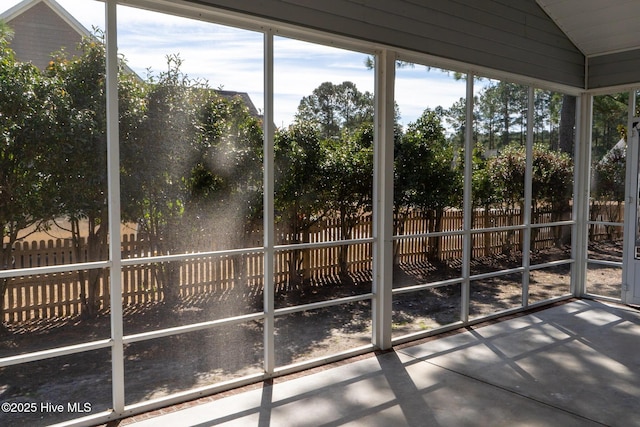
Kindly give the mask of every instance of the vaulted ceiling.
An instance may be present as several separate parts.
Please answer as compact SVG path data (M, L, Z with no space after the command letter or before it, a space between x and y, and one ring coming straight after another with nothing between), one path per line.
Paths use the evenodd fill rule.
M203 5L229 11L244 24L244 17L256 17L355 39L359 39L481 67L582 89L599 89L640 84L640 23L636 22L640 16L640 0L374 0L336 0L317 2L310 0L262 0L258 2L239 2L235 0L119 0L119 3L183 14L185 4L197 5L188 12L202 18ZM54 0L25 0L25 3L52 2Z
M540 6L576 46L580 50L588 57L622 52L640 48L640 0L536 0Z

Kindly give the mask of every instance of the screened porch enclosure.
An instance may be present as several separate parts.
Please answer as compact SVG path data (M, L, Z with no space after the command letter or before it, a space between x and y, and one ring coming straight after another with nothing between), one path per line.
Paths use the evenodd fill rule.
M0 73L23 86L5 101L29 107L29 121L19 112L10 118L19 126L5 126L2 165L8 203L0 196L4 232L1 270L0 400L16 410L0 411L0 423L94 425L338 361L467 328L464 337L495 350L493 336L478 338L473 326L526 312L531 329L548 331L555 322L533 312L551 306L551 316L566 309L579 318L577 330L560 329L577 343L599 326L589 315L616 316L629 323L633 341L638 320L630 307L614 313L616 304L638 304L634 254L637 218L638 161L638 131L628 127L639 114L635 86L591 90L571 72L584 56L566 39L550 50L550 70L526 69L527 59L517 54L493 68L484 62L447 58L421 51L409 35L403 48L389 36L357 37L370 23L339 32L312 25L304 12L297 27L287 21L288 8L279 20L249 8L242 13L222 0L216 7L191 2L105 1L85 0L83 5L98 18L94 35L83 40L77 54L57 53L44 71L16 58L8 38L0 43L6 63ZM437 356L429 341L380 359L385 381ZM546 38L562 36L534 1L518 13L531 13ZM547 357L543 346L526 352L527 370ZM542 36L525 42L534 51L547 43ZM623 386L625 399L635 397L633 381ZM511 343L496 353L507 365ZM473 376L462 364L454 370Z

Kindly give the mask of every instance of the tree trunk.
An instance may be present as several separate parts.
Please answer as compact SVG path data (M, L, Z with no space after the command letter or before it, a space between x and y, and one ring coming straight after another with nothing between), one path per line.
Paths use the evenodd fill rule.
M428 256L429 261L442 261L441 247L442 243L442 238L439 236L430 236L428 240L429 253ZM429 232L440 232L442 227L442 223L444 212L444 210L440 209L430 210L429 221L430 225Z
M349 245L344 245L338 247L338 255L339 273L340 277L343 282L347 280L349 276L348 265L348 259ZM353 227L348 217L346 210L341 208L340 211L340 225L341 239L346 241L351 239L351 236Z
M89 220L87 242L87 261L91 262L105 259L107 247L107 232L108 222L105 212L100 219L100 225L96 224L95 216L90 216ZM82 293L82 314L84 318L93 318L97 316L101 306L98 300L101 280L103 274L102 270L90 269L87 275L87 283L86 293ZM76 222L76 236L80 242L79 224ZM81 271L81 283L84 284L84 275ZM80 250L81 245L77 244Z
M573 156L576 113L576 97L569 95L563 95L563 100L560 115L559 138L559 150Z

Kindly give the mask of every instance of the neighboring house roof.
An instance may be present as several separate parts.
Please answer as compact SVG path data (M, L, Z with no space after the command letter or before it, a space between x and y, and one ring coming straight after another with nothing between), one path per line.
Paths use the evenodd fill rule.
M262 118L261 114L259 112L252 101L248 93L244 92L229 91L225 90L220 90L216 89L215 92L221 96L227 99L232 99L236 97L240 97L248 109L250 114L255 117Z
M92 36L91 32L87 29L59 4L54 0L24 0L0 15L0 19L6 22L14 32L14 36L10 44L18 60L24 62L31 62L43 71L51 60L54 53L63 50L70 56L79 56L83 54L77 48L83 37ZM218 94L228 99L240 97L248 108L251 115L260 119L261 115L246 92L215 90ZM134 74L133 70L125 66L128 71Z
M44 69L51 60L54 53L63 49L71 56L81 55L77 48L83 37L92 35L89 31L54 0L24 0L0 15L0 20L4 20L14 31L14 36L10 45L19 61L26 62L31 62L40 69Z

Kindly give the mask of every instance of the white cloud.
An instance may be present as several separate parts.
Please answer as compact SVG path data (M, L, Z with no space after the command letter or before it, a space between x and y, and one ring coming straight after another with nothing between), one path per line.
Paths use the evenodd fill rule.
M417 66L413 68L405 68L397 70L395 90L396 94L396 101L399 106L401 114L401 121L404 125L417 119L427 107L433 109L439 106L447 109L460 99L466 97L466 82L462 80L455 80L453 76L437 69L427 69L423 66Z
M258 109L263 109L263 36L259 33L123 6L118 6L118 44L120 52L127 60L128 66L145 78L149 67L156 73L166 70L166 55L179 54L183 62L182 71L192 78L206 79L212 87L223 87L228 90L248 92ZM280 37L276 37L274 46L275 68L275 121L277 125L285 125L291 122L301 98L308 95L323 82L329 81L337 84L346 81L353 81L360 91L374 92L374 73L365 66L366 54ZM418 66L398 70L396 81L396 100L400 108L403 124L414 121L426 107L442 106L446 108L465 95L464 81L458 81L437 70ZM104 29L104 3L98 1L78 0L58 0L61 5L89 30L93 25ZM2 0L3 10L13 6L19 0Z

